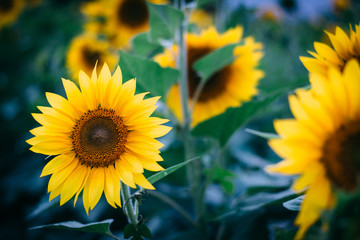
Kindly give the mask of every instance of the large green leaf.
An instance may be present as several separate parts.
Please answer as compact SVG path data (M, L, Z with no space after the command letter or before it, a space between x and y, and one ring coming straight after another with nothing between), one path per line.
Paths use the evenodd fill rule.
M147 58L150 58L157 54L161 52L163 48L160 44L154 43L150 41L150 38L149 33L145 32L147 33L142 33L135 36L132 40L132 53L136 56Z
M231 44L226 46L225 46L214 51L209 54L208 54L195 62L193 68L198 72L200 77L201 77L201 80L206 82L211 76L226 66L231 64L234 60L234 56L233 52L235 47L239 45L237 44Z
M283 206L289 210L294 211L299 211L301 207L301 205L304 199L304 195L302 195L298 197L290 200L283 203Z
M146 179L152 184L153 184L163 178L180 168L184 166L197 159L199 159L199 157L195 157L195 158L190 159L186 161L173 166L166 169L162 171L155 174L148 178Z
M99 222L95 222L87 224L83 224L76 221L72 221L57 223L39 226L34 227L30 228L31 230L48 228L51 229L55 229L74 230L95 233L107 235L113 237L114 239L118 239L117 237L112 234L110 230L110 226L113 221L113 219L109 219Z
M137 82L144 91L149 91L152 96L162 96L164 99L169 89L177 80L179 75L179 71L175 69L169 68L163 68L159 66L156 62L132 56L122 51L121 50L120 57L120 65L123 73L124 79L136 78Z
M147 2L150 14L150 30L149 34L152 41L160 43L165 40L169 40L174 42L176 31L181 26L184 15L182 12L168 5L158 5Z
M278 93L260 100L256 100L249 102L244 103L242 106L235 108L230 108L226 110L223 114L219 115L199 124L192 130L192 134L199 136L210 136L219 140L219 141L222 146L226 144L229 139L236 130L244 125L256 114L270 105L279 95Z

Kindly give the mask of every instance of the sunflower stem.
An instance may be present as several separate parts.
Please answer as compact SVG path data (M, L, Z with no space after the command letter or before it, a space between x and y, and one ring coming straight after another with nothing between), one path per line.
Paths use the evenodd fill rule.
M185 152L185 159L189 159L193 158L195 154L195 150L193 140L190 133L191 129L191 112L189 108L189 91L188 80L187 45L186 36L188 21L189 13L186 8L186 0L176 0L175 5L178 9L184 13L184 18L180 27L177 32L176 40L179 45L179 56L177 60L177 65L179 66L180 74L178 81L181 99L181 103L183 120L182 129ZM187 165L187 173L188 183L194 202L194 206L196 214L197 221L199 224L202 218L201 213L201 203L197 202L199 192L198 189L200 185L201 177L201 164L199 161L195 161Z
M135 198L135 206L133 206L131 199L129 187L123 183L121 181L122 193L124 202L124 206L123 207L124 213L127 217L129 222L135 226L137 226L138 222L137 215L138 217L138 212L137 201Z

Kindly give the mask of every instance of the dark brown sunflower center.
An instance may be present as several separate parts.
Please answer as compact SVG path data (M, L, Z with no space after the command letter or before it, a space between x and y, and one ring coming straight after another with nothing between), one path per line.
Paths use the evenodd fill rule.
M95 66L96 62L101 60L101 53L97 51L95 51L85 47L83 50L83 57L85 61L88 66L88 67L93 68ZM100 65L100 63L97 64Z
M229 72L229 68L225 67L211 76L207 81L204 86L198 99L199 102L204 102L221 94L225 89L227 80L227 76ZM189 46L188 53L188 73L189 89L189 93L190 97L193 97L195 92L201 81L200 77L194 69L193 66L196 61L213 51L213 49L207 48L190 48Z
M128 130L121 117L117 116L113 110L99 107L97 109L86 112L75 124L71 137L74 150L81 163L89 167L106 167L115 163L115 162L125 150L125 146L128 133Z
M0 11L5 12L11 9L12 9L12 8L14 4L13 0L0 0Z
M117 12L119 21L122 24L129 25L127 26L133 27L137 27L142 25L147 22L149 18L149 14L147 6L145 0L125 0L119 7Z
M348 191L352 191L356 189L357 185L358 177L360 166L360 121L356 121L349 124L341 126L333 135L328 138L323 147L323 154L321 161L325 167L327 176L335 185Z

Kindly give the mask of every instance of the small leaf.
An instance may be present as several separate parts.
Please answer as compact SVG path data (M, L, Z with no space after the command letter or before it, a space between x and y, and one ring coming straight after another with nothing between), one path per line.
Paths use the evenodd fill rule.
M87 232L103 234L111 236L114 238L117 238L111 233L110 228L110 226L113 221L113 219L108 219L100 222L95 222L87 224L83 224L76 221L71 221L58 223L39 226L33 227L29 229L31 230L48 228L51 229L55 229L74 230Z
M234 56L233 52L235 47L239 45L237 44L231 44L218 49L217 49L209 54L206 55L200 59L195 62L193 68L198 72L200 77L201 77L201 81L205 82L214 74L226 66L231 64L234 60Z
M138 225L138 233L142 236L147 238L151 238L153 237L150 230L149 229L145 224L142 224Z
M136 228L133 224L127 224L124 229L124 238L127 239L128 239L133 236L137 233Z
M302 195L298 197L291 200L287 201L283 203L283 206L289 210L294 211L299 211L301 207L301 205L304 199L304 195Z
M185 15L180 11L168 5L158 5L147 2L150 14L150 30L149 34L152 41L160 43L164 41L164 40L168 40L172 41L175 37L176 31L180 26Z
M228 194L232 194L234 191L234 183L230 180L222 180L224 181L220 181L220 183L221 185Z
M195 157L195 158L190 159L182 163L175 165L157 173L146 179L152 184L153 184L163 178L180 168L197 159L199 159L199 157Z
M256 136L257 136L267 139L273 139L280 138L280 136L276 134L264 132L259 131L251 129L246 128L245 131Z
M236 130L244 125L256 114L270 105L280 94L274 94L268 97L261 100L255 100L245 103L241 106L236 108L229 108L223 113L199 124L192 130L192 134L199 136L209 136L219 140L221 146L224 146Z
M132 56L122 51L121 50L120 57L120 64L123 74L124 79L136 78L137 82L144 91L149 91L152 96L163 96L163 101L169 89L177 80L179 75L179 71L175 69L169 68L162 68L155 62L150 60L142 59L141 58Z

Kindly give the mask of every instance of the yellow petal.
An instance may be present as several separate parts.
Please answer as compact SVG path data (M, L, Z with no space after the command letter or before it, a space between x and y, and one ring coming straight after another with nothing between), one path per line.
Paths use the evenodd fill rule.
M80 91L77 87L72 81L63 79L62 80L68 100L72 106L81 112L85 112L87 109L86 110L86 105L83 97Z
M146 189L150 189L153 190L155 189L147 180L143 175L144 174L135 174L133 175L135 183Z
M62 188L61 192L60 205L62 205L72 198L80 189L85 178L87 173L87 167L83 166L79 164L75 170L74 168L74 170L65 181Z
M69 165L72 161L75 161L75 155L73 154L64 154L57 156L48 162L43 169L43 170L40 176L41 177L48 175L61 170L65 167Z
M123 169L120 163L120 161L117 161L115 164L116 173L117 173L120 180L128 186L134 188L136 188L136 186L134 182L133 175L132 173Z
M53 93L47 92L46 93L46 97L51 106L61 112L69 116L70 118L74 116L78 116L79 112L74 109L73 107L66 99L59 95Z
M103 191L104 189L104 183L105 179L104 172L103 168L94 168L90 171L92 171L92 175L91 175L89 180L91 181L89 183L90 187L89 192L89 196L90 210L92 210L96 205L100 199Z
M108 203L113 207L116 208L115 201L115 191L119 190L120 189L115 189L116 183L113 178L112 173L115 170L113 166L111 166L107 168L104 168L105 178L104 189L104 193ZM119 181L120 180L116 181L119 182Z
M99 100L96 95L95 88L93 85L92 81L89 78L83 71L80 71L79 76L80 87L86 104L88 109L91 110L95 109L97 106L98 108Z
M134 173L141 173L144 171L142 165L138 159L134 156L133 155L128 153L124 153L121 157L120 164L122 165L130 171Z
M64 182L69 176L76 167L78 165L78 161L72 161L72 162L61 170L58 171L54 173L53 174L50 178L48 186L48 192L52 191L60 185L64 183Z

